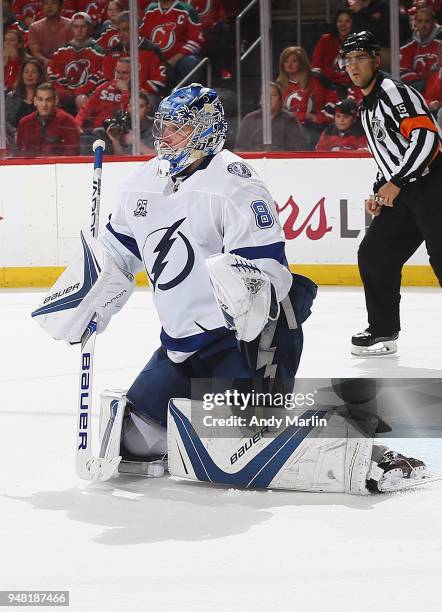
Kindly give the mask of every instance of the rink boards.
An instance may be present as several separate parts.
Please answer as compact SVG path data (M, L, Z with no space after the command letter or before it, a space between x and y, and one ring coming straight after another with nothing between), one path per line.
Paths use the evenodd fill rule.
M289 156L280 154L252 154L244 156L266 182L274 198L287 241L287 257L292 269L309 275L320 284L359 285L360 281L356 263L358 247L370 222L364 211L363 201L371 192L376 170L375 163L367 153L333 156L329 154L293 154ZM89 158L71 158L62 160L27 161L26 166L17 159L1 163L0 172L0 287L48 286L52 284L63 268L73 257L79 247L79 229L88 229L90 211L92 164ZM116 201L119 186L131 171L143 163L145 158L130 159L114 158L105 162L103 170L101 208L101 227L105 223ZM438 285L429 265L425 248L421 247L404 268L403 284L425 286ZM147 282L140 276L139 283Z

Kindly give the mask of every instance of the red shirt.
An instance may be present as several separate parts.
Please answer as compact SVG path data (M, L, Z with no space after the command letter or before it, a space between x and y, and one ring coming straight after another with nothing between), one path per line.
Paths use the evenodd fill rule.
M43 17L42 9L43 5L43 0L14 0L12 5L12 9L16 16L17 20L24 21L25 18L34 18L34 21Z
M176 54L191 55L198 54L201 50L204 39L202 33L202 27L197 13L193 7L187 4L176 1L171 7L166 10L162 9L158 2L150 4L143 19L140 29L140 35L146 38L159 46L165 58L168 59Z
M341 44L341 40L336 36L330 33L326 33L320 38L314 49L311 64L313 68L319 68L324 75L334 83L340 85L351 85L351 81L346 72L339 69L338 61Z
M45 58L51 58L54 52L60 47L66 44L72 39L71 21L63 17L56 20L50 20L44 18L31 24L29 31L29 47L35 44L39 46L40 52Z
M17 145L18 155L28 157L68 155L80 155L80 131L74 118L70 115L57 107L53 116L45 120L41 120L36 112L26 116L21 119L18 125L17 132Z
M367 149L368 147L367 141L364 133L361 127L357 126L351 126L349 130L344 131L338 130L335 124L329 126L322 132L319 140L315 148L316 151L335 151L352 150Z
M77 114L75 120L81 129L93 129L98 127L102 127L105 119L114 117L117 111L126 111L130 98L131 94L130 90L123 91L118 88L114 79L113 81L104 83L97 88Z
M428 103L430 103L434 101L438 101L442 103L442 68L438 68L430 72L427 78L426 87L424 92L424 96Z
M102 65L105 55L101 48L94 44L89 44L82 48L79 48L70 43L65 46L59 48L53 55L47 70L48 77L55 85L59 94L67 93L76 95L85 94L89 94L95 89L97 85L103 82Z
M97 44L107 52L112 49L113 46L120 44L119 35L118 37L119 32L118 28L117 28L111 24L104 30L97 41Z
M70 18L77 12L85 12L90 16L93 22L94 26L102 23L106 17L106 11L108 0L64 0L62 11L63 16Z
M213 27L218 23L226 20L223 4L223 0L189 0L188 3L192 5L198 13L203 29L208 29Z
M24 24L19 21L15 21L13 22L5 23L4 26L4 34L7 31L11 30L15 30L20 32L23 38L24 46L26 48L28 48L28 31L24 25Z
M153 93L157 94L162 91L166 81L166 66L161 57L161 53L156 45L154 45L149 41L141 39L139 45L139 81L140 89L144 90L148 93ZM111 48L106 55L103 64L103 69L104 77L109 81L113 80L115 75L115 67L119 59L129 57L129 51L120 43Z
M319 125L330 123L334 117L325 110L326 103L334 105L338 102L338 97L335 90L327 89L322 85L317 77L312 77L310 91L301 88L298 82L289 81L289 85L283 93L284 103L284 108L295 114L301 123L305 123L307 111L316 115L316 119L315 123Z
M401 78L406 82L425 79L437 61L438 45L438 41L434 39L428 45L419 45L418 41L414 40L400 48L400 58Z
M4 65L4 83L6 91L10 91L14 89L16 84L20 69L22 61L20 57L13 59L9 59Z

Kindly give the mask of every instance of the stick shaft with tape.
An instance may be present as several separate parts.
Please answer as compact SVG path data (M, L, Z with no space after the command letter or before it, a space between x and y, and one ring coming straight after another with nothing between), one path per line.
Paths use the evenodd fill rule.
M91 225L90 229L92 236L96 238L98 236L99 226L100 201L101 193L101 179L102 173L103 155L105 147L105 142L102 140L96 140L93 145L94 157L94 165L93 184L91 214Z
M86 480L106 480L111 477L115 470L118 462L95 457L92 452L92 388L95 344L97 325L95 315L91 320L83 335L81 343L81 352L77 432L76 455L76 472L79 477ZM93 237L98 237L100 204L102 163L105 144L103 140L96 140L93 145L94 157L94 165L92 199L91 206L91 225L90 230Z

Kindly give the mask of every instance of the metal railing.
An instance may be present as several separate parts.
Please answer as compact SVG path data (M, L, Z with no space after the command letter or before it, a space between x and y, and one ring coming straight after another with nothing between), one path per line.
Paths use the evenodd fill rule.
M181 87L189 81L191 76L195 73L205 65L207 65L206 72L206 83L207 87L211 87L212 81L212 71L210 59L207 57L205 57L174 87L174 91L175 90Z
M389 6L390 10L390 47L391 69L392 78L399 79L400 75L400 52L399 29L399 0L390 0Z
M270 98L270 83L272 80L272 51L271 28L271 7L270 0L260 0L260 11L261 55L261 89L262 93L261 97L263 132L263 144L268 145L272 145L271 109Z
M259 0L251 0L251 2L240 12L236 18L236 71L237 93L237 108L238 126L241 119L242 111L241 73L241 64L256 47L261 41L261 36L258 37L242 55L241 52L241 22L244 17Z
M140 154L140 128L139 105L139 93L140 89L139 76L139 56L138 9L138 0L129 0L129 14L130 36L131 88L131 103L132 111L131 115L132 147L132 155L136 156Z
M0 159L4 153L3 152L6 148L6 128L5 105L5 97L4 93L5 89L4 82L4 68L3 45L4 34L3 31L3 1L0 4L0 42L1 46L0 53Z

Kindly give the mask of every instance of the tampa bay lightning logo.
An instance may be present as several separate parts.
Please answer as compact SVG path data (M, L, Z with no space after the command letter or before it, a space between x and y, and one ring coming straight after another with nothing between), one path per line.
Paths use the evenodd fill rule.
M229 164L227 168L228 172L241 177L246 178L250 178L252 175L250 169L244 164L240 162L234 162L230 164Z
M186 218L182 218L169 227L160 228L148 235L148 239L157 233L164 232L163 236L153 250L153 254L157 254L148 276L154 290L159 289L163 291L169 290L175 287L185 280L192 270L195 262L195 256L194 251L187 237L178 229ZM179 240L184 248L187 257L184 265L178 273L171 279L161 283L158 282L169 264L168 255L177 240ZM174 263L179 259L180 261L184 259L181 251L170 258ZM174 249L178 251L177 246ZM175 264L172 268L175 269Z

